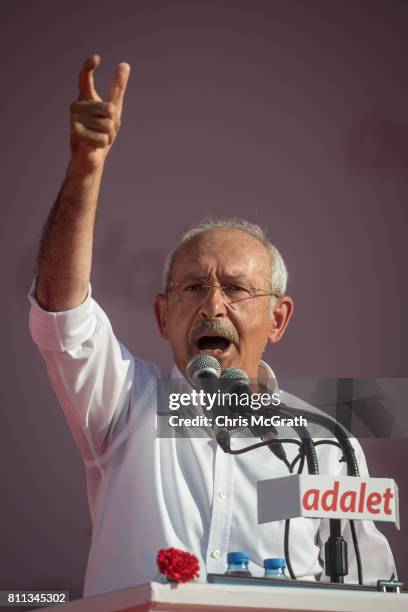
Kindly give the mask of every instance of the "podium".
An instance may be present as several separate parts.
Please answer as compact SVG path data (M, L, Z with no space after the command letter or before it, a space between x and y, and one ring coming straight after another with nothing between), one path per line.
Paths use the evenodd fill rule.
M147 611L164 612L176 611L193 612L232 612L236 610L240 612L259 612L272 609L277 612L383 612L388 609L397 612L408 611L408 593L388 593L357 591L343 589L339 590L285 586L248 586L209 584L162 584L153 582L136 587L73 601L62 605L37 609L52 612L143 612Z

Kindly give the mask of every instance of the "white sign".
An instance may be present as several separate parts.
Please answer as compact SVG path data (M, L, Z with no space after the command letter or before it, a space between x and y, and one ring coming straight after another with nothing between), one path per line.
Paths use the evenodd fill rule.
M332 518L394 522L399 530L399 508L398 487L393 479L362 477L296 474L285 477L266 480L258 482L258 523L263 523L294 518L301 516L311 518Z

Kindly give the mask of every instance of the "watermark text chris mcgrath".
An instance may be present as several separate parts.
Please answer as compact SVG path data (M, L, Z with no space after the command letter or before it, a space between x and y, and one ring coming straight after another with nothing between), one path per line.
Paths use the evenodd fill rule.
M235 416L219 415L213 418L205 415L197 415L193 417L187 417L176 415L171 415L168 420L169 427L211 427L215 425L219 427L235 428L244 427L254 427L258 426L263 427L291 427L308 426L307 420L303 416L285 417L279 415L267 416L260 414L252 414L244 416Z

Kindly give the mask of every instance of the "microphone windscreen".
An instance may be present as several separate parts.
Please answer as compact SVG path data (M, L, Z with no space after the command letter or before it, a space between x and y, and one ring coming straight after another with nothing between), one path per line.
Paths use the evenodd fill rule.
M198 377L205 375L214 376L214 378L219 378L221 371L221 367L219 361L215 358L202 353L194 356L189 362L186 369L186 377L192 385Z
M238 368L234 368L230 367L232 368L227 368L222 371L220 379L227 387L231 384L238 383L249 385L250 381L248 375L244 370Z

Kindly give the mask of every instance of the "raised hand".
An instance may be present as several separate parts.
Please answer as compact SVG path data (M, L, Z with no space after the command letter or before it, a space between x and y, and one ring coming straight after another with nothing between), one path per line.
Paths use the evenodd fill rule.
M78 84L79 92L78 100L72 103L70 108L71 118L71 133L70 137L72 157L71 163L85 172L92 172L102 168L107 155L117 135L121 122L121 117L125 92L130 71L130 66L126 63L120 63L117 67L110 88L108 97L105 102L97 93L94 83L94 71L100 62L100 56L92 55L84 64L79 74Z

